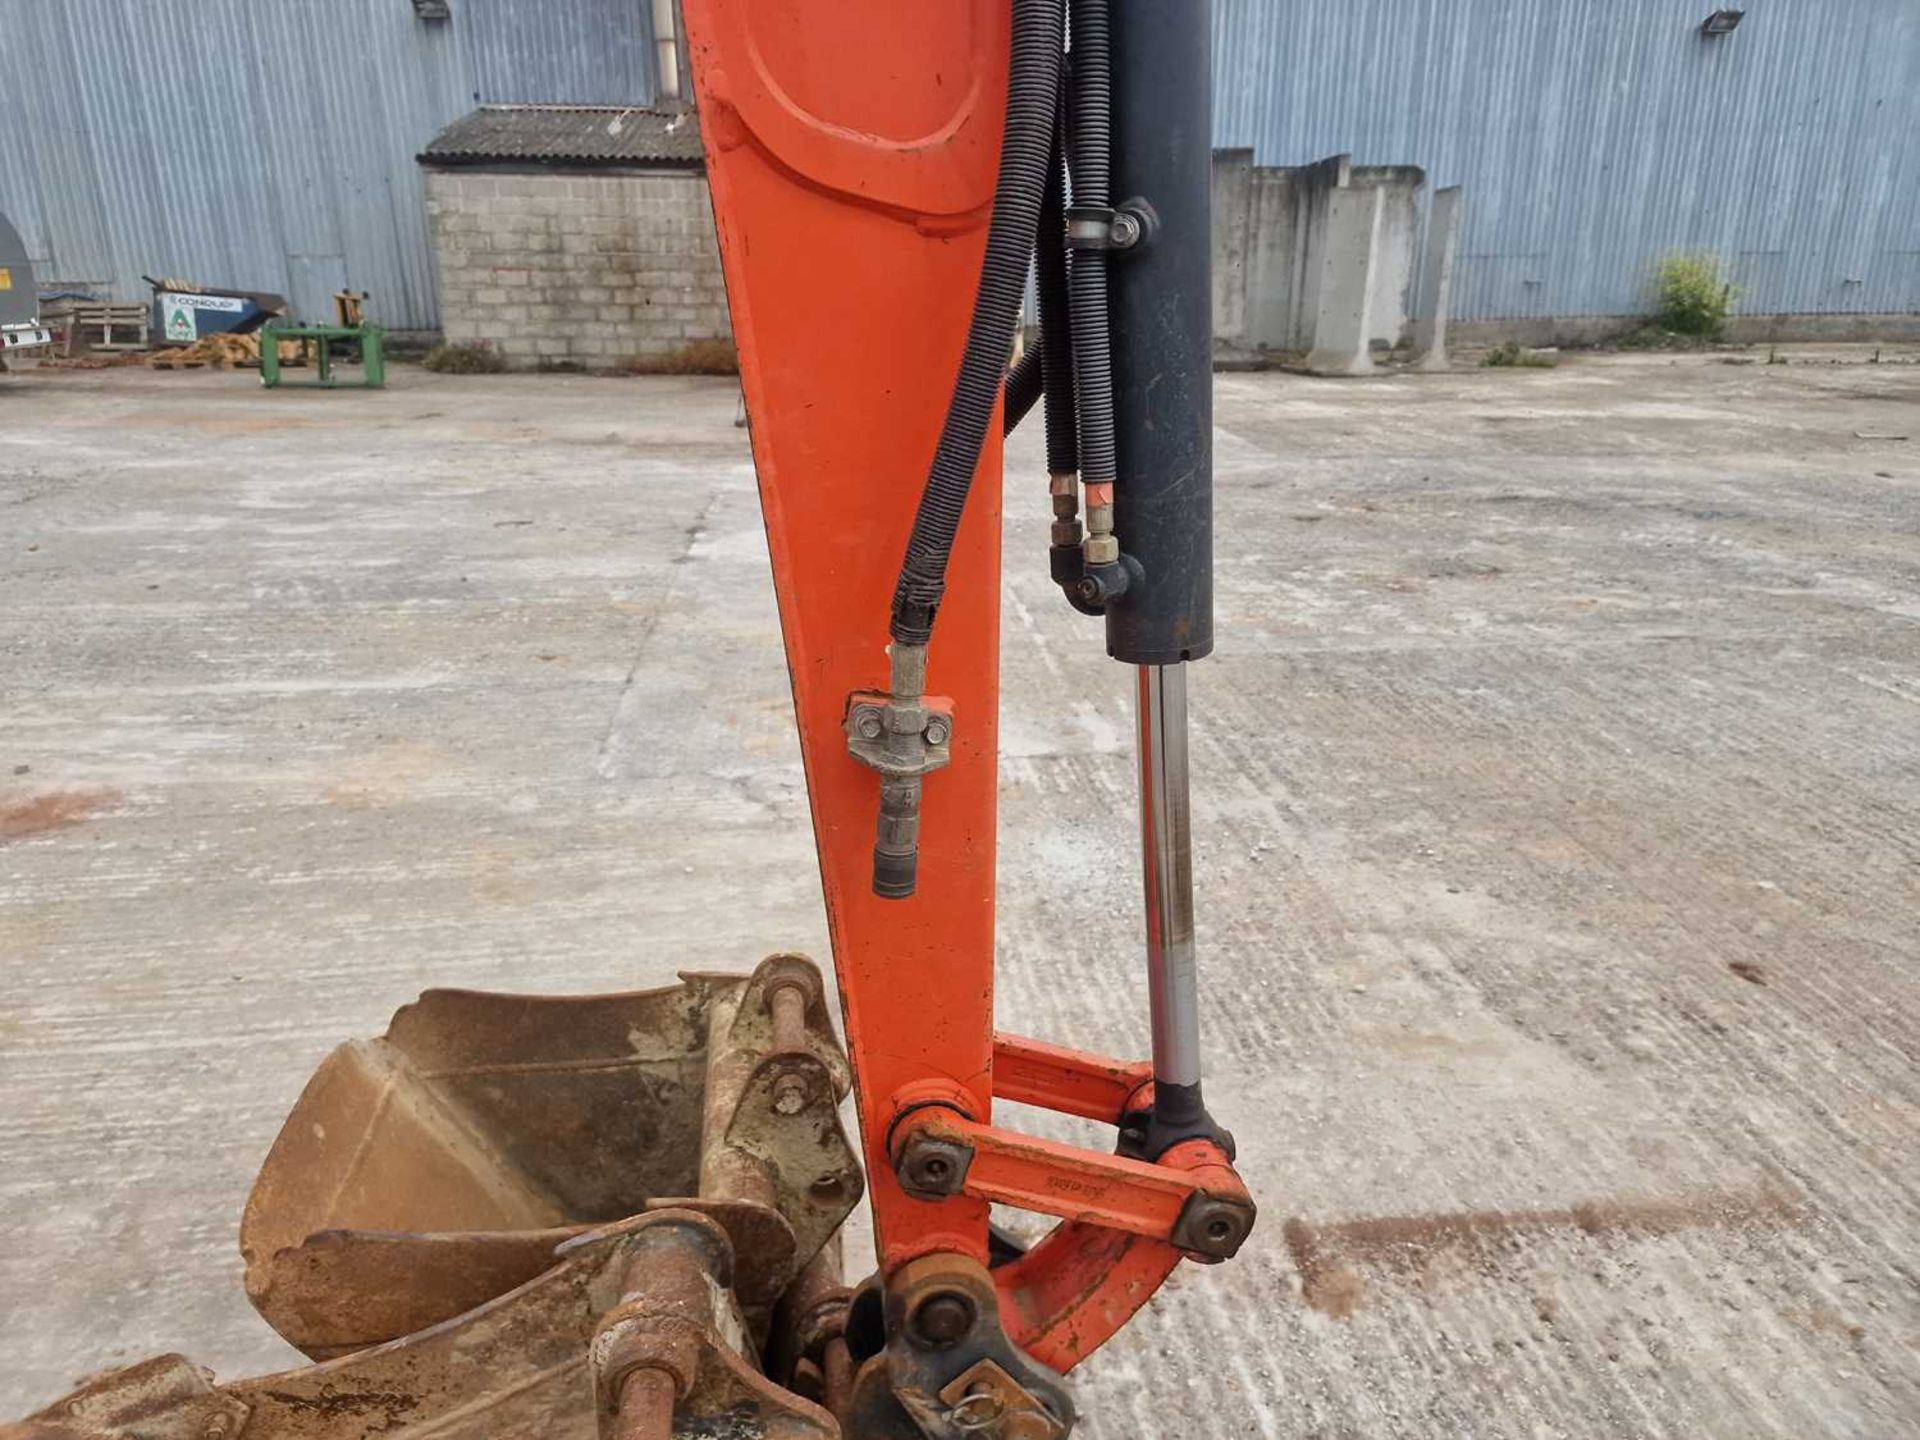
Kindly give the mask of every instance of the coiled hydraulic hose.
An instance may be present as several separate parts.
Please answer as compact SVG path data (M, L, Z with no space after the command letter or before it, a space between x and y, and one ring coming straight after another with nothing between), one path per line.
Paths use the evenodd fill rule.
M1041 207L1056 121L1065 22L1059 0L1013 0L1009 88L1001 157L983 265L967 341L949 407L917 511L893 600L890 630L897 645L926 646L943 592L952 548L994 406L1001 393L1006 355L1018 314Z
M1106 253L1092 248L1075 251L1068 277L1076 406L1078 417L1078 469L1087 494L1089 531L1097 530L1095 507L1111 505L1111 489L1117 472ZM1075 208L1103 209L1111 206L1111 42L1109 0L1071 0L1070 128L1068 150Z

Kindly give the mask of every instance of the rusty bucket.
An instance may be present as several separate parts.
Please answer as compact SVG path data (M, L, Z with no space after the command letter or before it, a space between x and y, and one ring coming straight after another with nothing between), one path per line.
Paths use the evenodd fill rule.
M726 1234L735 1257L734 1285L748 1329L763 1341L772 1305L836 1232L862 1193L861 1171L837 1114L851 1076L829 1020L819 971L804 956L772 955L749 977L688 973L676 987L591 997L540 997L436 989L397 1012L384 1036L339 1046L312 1077L272 1148L248 1201L240 1229L248 1295L271 1326L306 1354L322 1360L423 1330L506 1294L556 1265L555 1249L606 1225L665 1208L704 1215Z

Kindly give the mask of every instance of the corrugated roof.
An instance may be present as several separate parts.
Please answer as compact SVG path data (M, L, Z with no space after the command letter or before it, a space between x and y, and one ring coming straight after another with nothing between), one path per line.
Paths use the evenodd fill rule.
M704 160L696 114L691 110L606 106L539 105L488 105L469 114L442 130L418 157L428 165L466 165L492 162L565 166L645 165L699 166Z

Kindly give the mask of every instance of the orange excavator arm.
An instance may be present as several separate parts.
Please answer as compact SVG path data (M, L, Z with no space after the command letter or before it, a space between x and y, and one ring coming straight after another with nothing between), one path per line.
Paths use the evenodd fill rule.
M1057 1377L1111 1336L1185 1257L1225 1259L1247 1235L1254 1210L1200 1098L1194 1019L1185 783L1184 667L1211 647L1207 6L1187 0L1073 3L1070 68L1065 0L775 5L749 0L684 0L687 31L824 882L880 1255L866 1365L897 1391L919 1385L914 1414L978 1357L1009 1347L1030 1365L1015 1378L1057 1407ZM1034 254L1045 315L1041 357L1013 379L1016 406L1046 390L1054 579L1135 672L1141 698L1143 817L1156 1038L1154 1065L1124 1064L992 1032L1003 372ZM993 1125L996 1094L1120 1126L1121 1154L1040 1142ZM1032 1251L990 1266L989 1202L1062 1218ZM945 1360L926 1374L931 1331Z

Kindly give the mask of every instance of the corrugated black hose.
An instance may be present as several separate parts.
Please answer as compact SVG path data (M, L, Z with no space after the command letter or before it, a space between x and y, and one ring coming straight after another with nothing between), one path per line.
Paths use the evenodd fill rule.
M1027 347L1020 360L1007 371L1004 383L1003 418L1003 435L1010 435L1042 397L1044 387L1042 349L1045 339L1044 334Z
M1083 486L1114 483L1117 472L1106 253L1097 249L1079 249L1073 256L1069 282L1073 365L1078 426L1078 466ZM1068 148L1074 207L1111 207L1111 42L1109 0L1070 0L1072 44L1068 95L1070 122Z
M943 592L951 551L995 403L1000 398L1007 354L1020 306L1044 192L1055 127L1065 22L1059 0L1013 0L1009 90L1000 164L983 266L965 351L910 537L892 604L891 633L897 644L926 646Z
M1066 194L1066 96L1061 92L1057 103L1055 131L1036 239L1036 267L1041 328L1047 463L1050 475L1070 474L1079 469L1073 346L1071 330L1065 214Z
M1011 434L1044 394L1047 462L1050 475L1067 474L1077 471L1077 424L1075 410L1065 237L1065 98L1062 86L1053 149L1036 237L1036 268L1039 294L1040 334L1006 375L1003 408L1003 434Z

